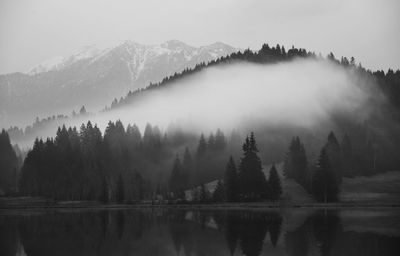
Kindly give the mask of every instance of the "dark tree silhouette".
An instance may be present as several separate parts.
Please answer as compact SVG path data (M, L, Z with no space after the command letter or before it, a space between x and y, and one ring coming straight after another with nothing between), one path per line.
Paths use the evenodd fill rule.
M207 147L207 148L211 150L211 151L216 150L216 146L215 137L213 133L211 133L208 138Z
M326 203L336 201L338 200L338 193L339 191L338 182L332 167L331 161L328 155L326 148L324 147L321 151L320 157L319 157L317 169L313 175L312 182L312 191L313 195L318 201Z
M193 167L194 169L193 162L189 149L186 146L183 158L182 167L182 173L183 187L186 189L193 186L193 178L194 174Z
M240 196L242 200L247 201L256 201L268 197L268 184L262 171L262 166L261 161L257 154L258 151L255 138L253 133L251 133L250 137L247 137L243 145L243 149L244 155L241 161L239 168L239 172Z
M198 159L199 159L205 156L205 155L207 148L207 144L206 142L203 134L201 134L198 144L197 150L197 154L196 154Z
M241 215L236 223L239 236L240 246L241 244L242 253L247 256L256 256L260 255L263 246L263 242L267 233L268 229L267 217L265 213L246 212Z
M268 181L270 190L270 196L273 201L275 201L279 200L280 196L281 196L282 192L281 182L274 164L272 166L269 173L269 177Z
M308 166L305 148L298 137L294 137L290 144L289 151L285 157L284 166L284 173L287 178L294 178L297 182L307 188L308 172Z
M17 188L17 176L18 160L15 152L12 147L8 133L3 129L0 134L0 190L3 190L3 192L16 192Z
M228 211L226 215L225 234L225 236L229 251L231 255L234 255L234 253L236 249L239 237L237 226L237 216L234 212Z
M174 197L179 198L181 198L182 194L180 193L183 191L182 180L182 166L178 155L177 155L174 162L172 172L171 170L171 174L169 182L170 187L170 191L174 193Z
M328 138L327 142L325 146L326 153L330 163L333 174L334 174L338 184L340 184L342 180L342 162L341 151L340 146L337 139L336 138L335 134L331 131L328 136Z
M221 151L225 149L226 147L226 141L224 133L219 129L217 129L215 137L214 146L216 150Z
M343 176L349 177L353 177L355 174L355 168L353 151L351 142L350 138L346 133L343 137L341 144L342 168L343 166Z
M229 202L234 202L238 200L239 196L239 184L237 170L233 159L231 155L227 164L225 173L224 177L224 181L226 193L226 200Z
M279 239L279 238L281 231L282 217L279 213L273 212L271 212L268 216L269 220L268 227L270 235L270 238L271 244L275 247Z

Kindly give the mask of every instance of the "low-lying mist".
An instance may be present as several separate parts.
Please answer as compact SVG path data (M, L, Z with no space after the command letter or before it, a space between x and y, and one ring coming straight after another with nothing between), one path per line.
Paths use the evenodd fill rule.
M346 68L330 61L311 59L299 59L290 62L266 65L246 63L226 64L206 69L178 80L159 89L147 91L134 98L132 103L114 110L78 118L62 120L68 126L80 126L82 122L90 121L98 125L103 132L110 120L114 121L120 119L125 125L136 123L142 132L147 123L158 126L163 132L169 128L178 126L184 130L197 133L208 133L219 128L229 134L233 129L245 132L252 130L259 130L263 127L272 127L279 130L281 127L311 130L317 129L326 133L331 129L331 118L336 115L343 115L355 122L360 123L368 117L372 109L377 109L375 103L383 101L383 97L371 79L367 79L359 76L355 68ZM54 136L59 122L43 129L37 136L41 137ZM34 138L30 138L30 142L20 143L22 147L30 147Z
M333 113L346 113L354 119L361 121L368 115L367 103L371 95L371 87L365 84L360 84L360 79L350 70L328 61L322 60L296 60L289 63L270 65L263 65L244 63L225 65L218 67L209 68L199 73L183 79L168 87L150 92L144 98L133 103L129 106L97 116L94 121L103 128L109 120L121 119L124 123L137 123L141 129L147 122L165 128L171 123L176 123L191 130L207 132L219 128L228 131L239 128L251 129L255 125L268 125L275 126L286 125L306 128L310 128L328 120Z

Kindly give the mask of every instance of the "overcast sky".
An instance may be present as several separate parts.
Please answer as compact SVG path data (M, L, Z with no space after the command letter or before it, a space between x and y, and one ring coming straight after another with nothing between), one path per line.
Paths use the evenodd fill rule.
M117 44L128 39L141 43L156 44L172 39L177 39L194 46L199 46L221 41L236 47L258 49L263 42L283 44L287 48L293 45L321 53L325 55L331 51L337 56L353 56L365 66L374 69L400 68L400 1L396 0L203 0L194 1L188 0L145 0L141 1L125 0L0 0L0 74L18 71L27 72L34 66L51 57L68 55L83 46L95 44L101 47Z

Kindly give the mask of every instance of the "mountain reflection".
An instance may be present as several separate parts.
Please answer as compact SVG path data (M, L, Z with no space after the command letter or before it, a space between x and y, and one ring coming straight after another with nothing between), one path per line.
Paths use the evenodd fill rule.
M354 224L343 221L339 210L320 210L311 212L305 216L292 209L271 211L217 210L219 211L191 210L145 209L147 210L114 210L80 211L27 212L4 214L0 215L0 255L45 255L173 255L190 256L213 255L244 255L248 256L267 255L353 255L398 255L400 240L397 234L386 235L382 232L356 232Z

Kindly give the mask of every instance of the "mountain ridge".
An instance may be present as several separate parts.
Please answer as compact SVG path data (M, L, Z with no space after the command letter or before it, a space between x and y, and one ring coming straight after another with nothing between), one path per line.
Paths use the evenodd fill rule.
M221 42L217 42L207 45L196 47L190 45L175 39L163 42L160 44L142 44L132 40L126 40L112 47L101 48L95 45L88 45L80 48L71 54L64 56L55 56L45 60L30 69L30 71L26 73L22 72L14 72L17 73L21 73L30 75L34 75L51 71L55 71L63 69L81 60L87 59L91 59L90 64L100 59L112 51L116 48L121 47L130 48L134 47L136 50L140 50L144 49L147 54L150 51L161 53L170 53L173 51L177 51L201 53L210 49L210 55L215 58L220 57L218 51L226 49L233 52L239 49ZM0 74L1 75L8 75L6 74Z
M37 115L48 116L63 113L67 113L84 105L89 109L96 111L104 107L103 102L110 102L113 98L125 95L127 91L142 88L153 82L157 82L168 76L194 66L199 63L207 62L227 55L237 51L238 49L223 43L216 43L199 47L194 47L177 40L172 40L156 45L146 45L127 40L115 46L104 49L100 49L94 46L87 46L66 57L56 57L36 66L28 73L15 73L0 75L0 125L5 126L26 124L17 119L24 119L33 120Z

